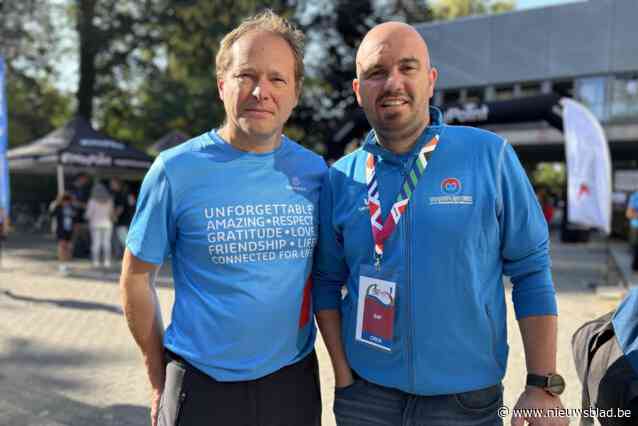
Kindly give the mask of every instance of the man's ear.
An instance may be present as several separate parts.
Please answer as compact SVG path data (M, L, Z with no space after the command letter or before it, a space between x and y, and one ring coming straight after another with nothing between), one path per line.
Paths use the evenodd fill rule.
M438 76L438 71L435 67L431 67L428 77L430 82L430 91L429 95L431 98L434 94L435 87Z
M358 79L356 77L352 82L352 87L355 94L356 99L359 106L362 106L362 102L360 94L360 83Z
M223 79L217 79L217 84L218 92L220 100L224 101L223 100L223 95L224 83Z

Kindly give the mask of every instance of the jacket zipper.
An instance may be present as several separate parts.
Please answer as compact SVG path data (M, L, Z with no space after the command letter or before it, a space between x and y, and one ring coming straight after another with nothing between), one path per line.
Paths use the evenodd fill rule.
M406 249L407 269L406 292L407 320L408 339L407 343L408 349L407 354L408 360L409 387L413 394L416 386L415 383L415 374L413 349L414 333L413 327L414 323L413 306L412 302L413 298L412 283L411 239L410 239L411 213L410 208L405 209L404 240ZM402 168L402 174L404 181L407 177L407 172Z

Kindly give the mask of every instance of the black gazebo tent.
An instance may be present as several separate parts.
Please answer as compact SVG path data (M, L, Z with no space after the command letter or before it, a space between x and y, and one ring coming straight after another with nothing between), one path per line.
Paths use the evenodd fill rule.
M45 174L57 174L58 180L58 190L62 191L64 187L64 175L84 172L102 177L119 177L123 179L137 179L143 176L152 163L152 159L149 155L126 144L112 139L96 130L84 119L77 116L62 127L27 145L18 147L8 151L7 155L10 171L16 173Z

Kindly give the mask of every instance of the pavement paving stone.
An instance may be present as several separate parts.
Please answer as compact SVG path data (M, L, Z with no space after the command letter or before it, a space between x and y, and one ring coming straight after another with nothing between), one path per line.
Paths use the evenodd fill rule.
M10 242L3 255L0 277L0 426L83 426L88 425L135 426L148 424L148 400L149 390L139 353L129 333L119 305L117 270L92 271L87 260L73 261L69 277L58 274L53 239L27 235ZM553 241L553 273L557 288L560 313L559 321L558 368L567 379L568 386L563 398L564 407L580 408L580 386L573 365L571 350L571 335L584 322L606 313L617 305L619 297L601 297L594 292L592 283L604 283L606 270L606 245L596 240L588 244L568 245ZM510 301L511 291L507 286L510 355L505 380L505 405L511 408L523 387L525 368L522 344ZM320 340L317 346L319 356L324 411L323 426L333 426L332 404L334 381L328 355ZM169 321L173 294L165 272L158 293L166 325Z

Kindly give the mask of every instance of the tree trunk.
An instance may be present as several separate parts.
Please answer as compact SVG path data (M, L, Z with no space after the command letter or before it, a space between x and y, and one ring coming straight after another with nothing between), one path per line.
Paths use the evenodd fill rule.
M77 23L77 29L79 37L80 59L80 74L79 85L77 93L77 115L81 116L91 122L93 111L93 100L95 93L96 70L95 63L97 50L96 46L98 42L94 21L96 0L79 0Z

